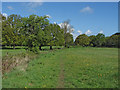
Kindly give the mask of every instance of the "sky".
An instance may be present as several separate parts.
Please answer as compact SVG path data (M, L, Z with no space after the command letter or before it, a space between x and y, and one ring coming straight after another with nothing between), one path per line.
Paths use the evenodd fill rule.
M82 34L93 35L97 35L98 33L102 33L106 35L107 36L109 36L117 32L118 32L118 2L33 2L3 2L2 5L2 13L6 16L13 14L17 14L22 16L23 17L27 17L32 14L35 14L39 16L49 15L50 17L49 19L51 23L57 22L55 23L60 24L66 20L70 20L70 24L73 26L74 30L74 32L72 33L74 37L74 40L78 35Z

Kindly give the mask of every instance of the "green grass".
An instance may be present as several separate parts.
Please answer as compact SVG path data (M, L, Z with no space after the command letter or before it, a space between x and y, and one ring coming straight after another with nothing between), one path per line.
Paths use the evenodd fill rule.
M2 55L3 57L6 56L7 53L13 55L20 54L21 53L25 53L27 51L24 49L15 49L17 50L9 49L3 49L1 50L0 51L1 53L2 51Z
M2 55L3 57L6 56L7 53L13 55L20 54L21 53L25 53L26 51L26 50L22 48L27 48L23 46L22 47L20 46L16 46L17 49L13 50L15 49L13 49L9 46L6 47L10 49L0 49L0 52L2 52ZM48 46L42 46L42 49L49 50L51 48ZM62 48L64 47L62 46L53 46L53 49ZM43 52L43 51L42 50L42 52Z
M21 53L25 53L26 51L26 50L22 48L27 48L23 46L16 46L16 49L14 51L13 47L7 46L5 48L3 47L5 49L0 49L0 52L2 52L2 57L6 56L8 54L12 55L16 55Z
M59 86L60 86L61 83L63 87L68 88L114 88L118 87L118 49L116 48L99 48L83 47L85 48L79 47L75 47L77 48L72 48L59 50L47 51L41 51L39 55L36 59L32 60L28 63L28 67L27 67L26 71L21 71L18 66L17 68L9 73L4 74L3 79L3 88L25 88L23 87L32 88L55 88ZM63 81L59 80L61 79L62 76Z
M49 50L51 48L48 46L42 46L42 50L43 49ZM52 46L53 49L62 48L64 47L62 46Z

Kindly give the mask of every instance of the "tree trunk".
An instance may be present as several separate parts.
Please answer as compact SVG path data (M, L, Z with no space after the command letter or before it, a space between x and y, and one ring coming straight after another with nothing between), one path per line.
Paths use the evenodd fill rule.
M52 50L52 46L50 46L50 50Z
M39 46L39 50L42 50L41 46Z
M15 43L13 46L13 49L15 49Z
M66 43L65 46L66 47L67 47Z

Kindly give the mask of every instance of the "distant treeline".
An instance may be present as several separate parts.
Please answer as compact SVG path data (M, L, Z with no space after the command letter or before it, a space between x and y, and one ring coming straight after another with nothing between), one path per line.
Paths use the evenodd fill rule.
M105 37L105 35L99 33L98 35L94 36L95 35L89 36L88 36L84 34L78 36L75 40L75 43L73 40L73 36L71 33L73 32L73 28L69 23L69 21L65 21L61 24L61 28L57 23L50 23L49 18L49 16L43 16L31 15L28 17L22 17L19 15L17 15L13 14L7 17L6 17L1 14L0 15L2 17L2 21L0 23L2 23L2 46L13 46L14 50L15 48L15 46L27 46L30 51L36 52L40 51L42 46L50 46L50 49L52 49L52 46L62 46L69 47L72 45L90 46L93 47L118 47L118 39L120 36L120 35L113 35L109 37Z
M88 36L84 34L78 36L75 41L75 45L87 46L96 47L117 47L115 48L120 47L120 41L119 43L120 37L120 35L119 34L115 34L111 36L107 37L104 36L106 35L99 33L95 36L95 35Z

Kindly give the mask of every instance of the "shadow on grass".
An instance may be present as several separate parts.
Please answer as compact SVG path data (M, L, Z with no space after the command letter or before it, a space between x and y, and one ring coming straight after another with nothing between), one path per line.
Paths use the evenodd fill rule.
M26 47L16 47L15 49L12 47L0 47L0 49L7 50L14 50L23 49L28 50L28 48ZM57 48L48 49L50 48L46 48L39 50L42 51L50 51L59 49L63 49L64 48L55 47Z
M62 49L64 48L54 48L52 49L41 49L41 51L47 51L52 50L50 51L54 50Z
M1 48L0 46L0 50L1 49L7 50L5 49L9 50L7 49L11 50L15 50L12 48L3 47ZM27 49L25 48L14 48L17 49Z

